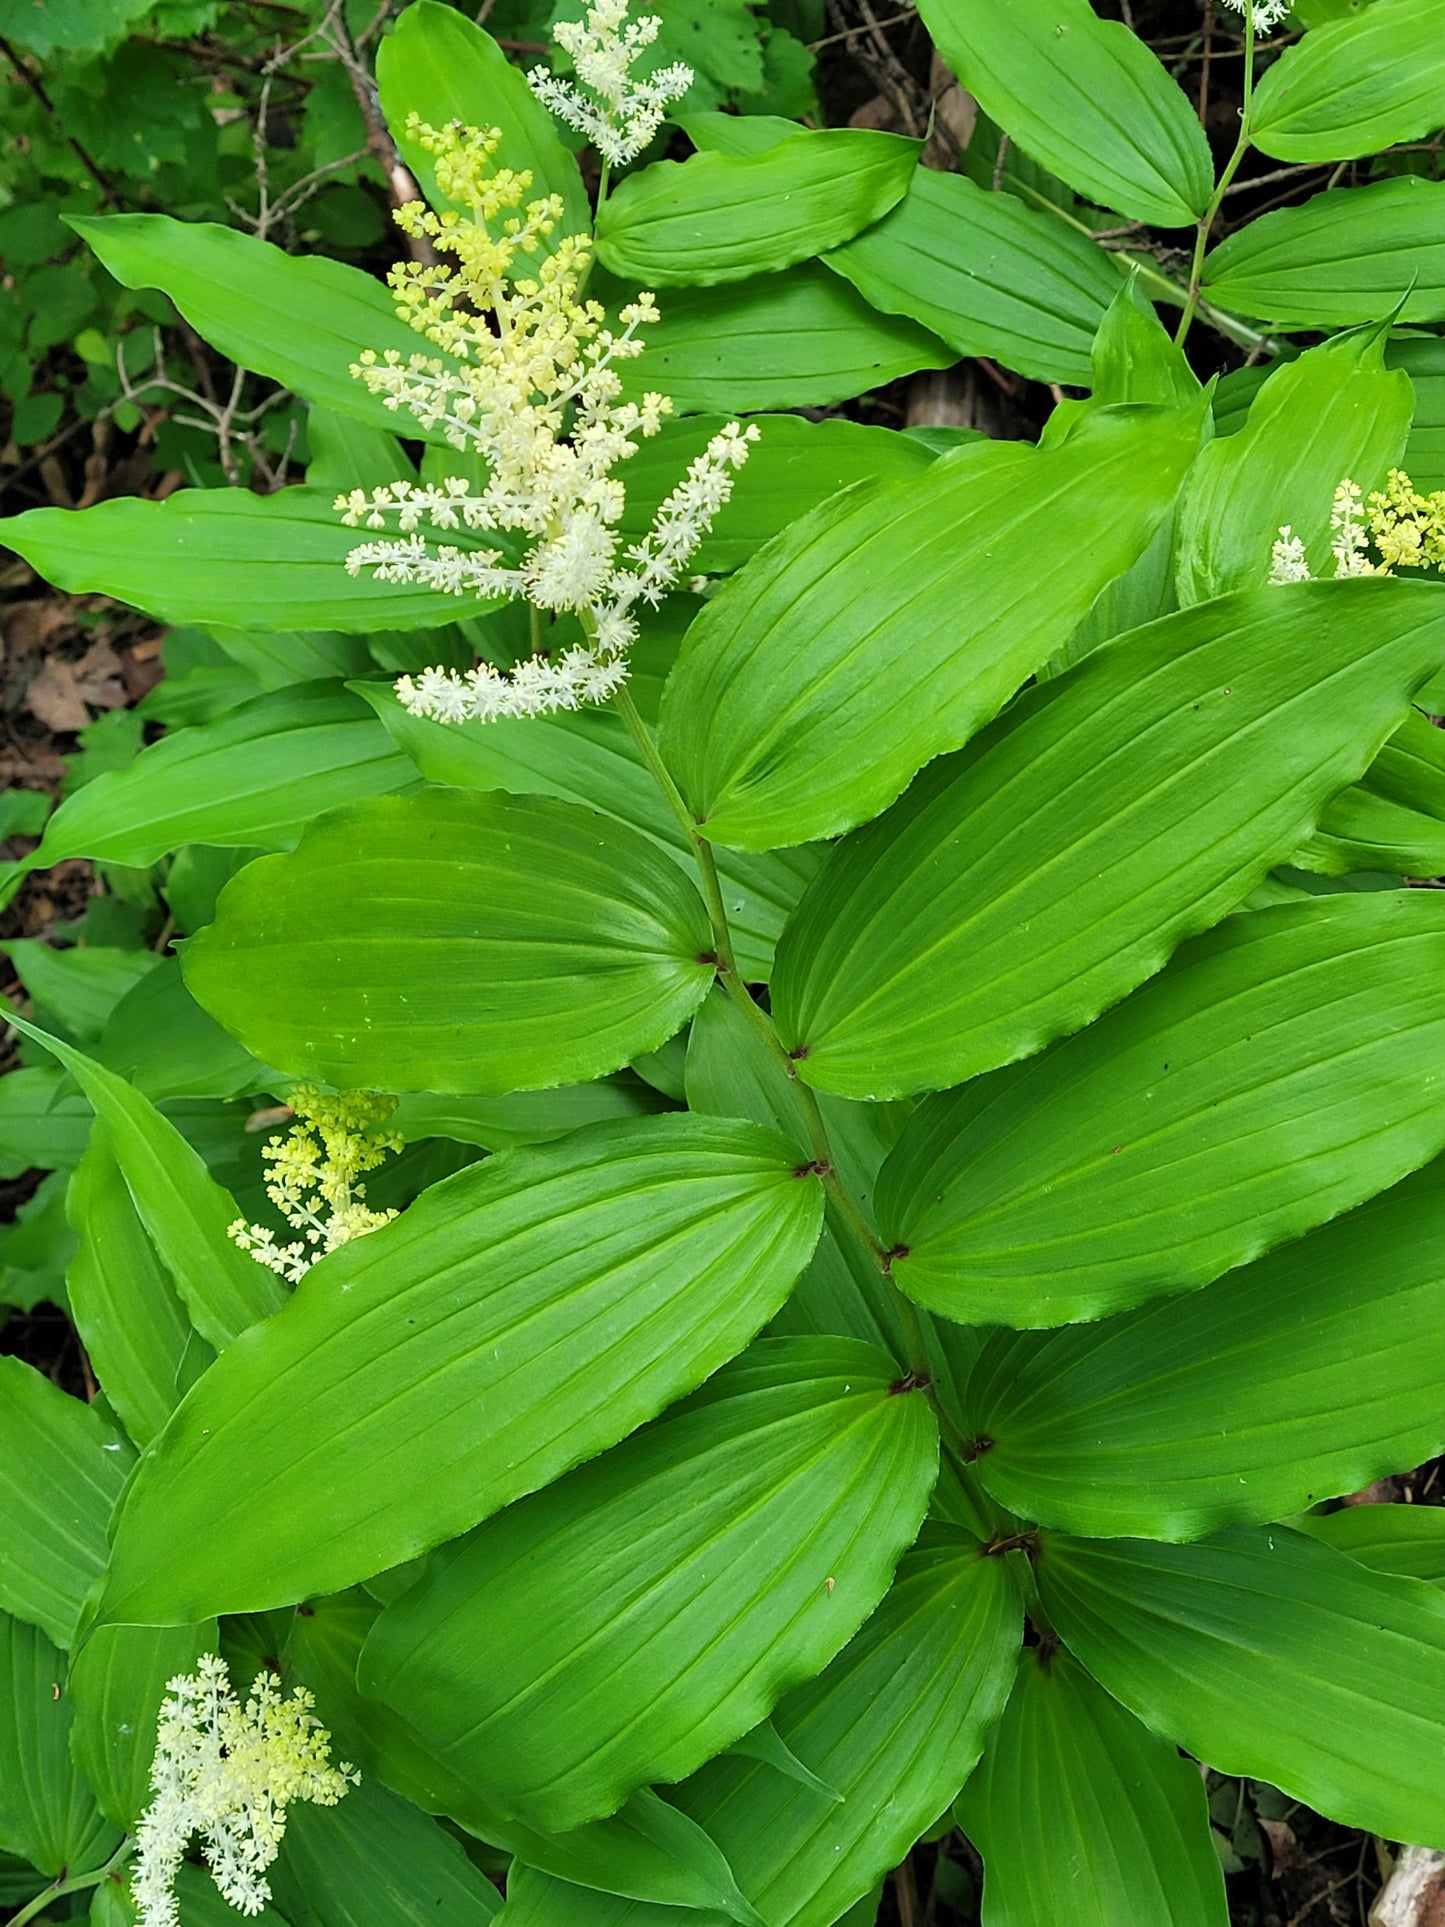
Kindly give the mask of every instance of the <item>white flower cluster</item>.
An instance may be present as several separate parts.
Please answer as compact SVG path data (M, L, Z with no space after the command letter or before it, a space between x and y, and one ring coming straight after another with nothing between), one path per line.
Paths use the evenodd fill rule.
M246 1916L261 1913L271 1894L264 1873L275 1859L285 1830L287 1806L295 1799L333 1806L360 1777L351 1766L331 1767L329 1736L311 1711L312 1699L302 1688L285 1699L269 1673L258 1675L244 1709L239 1703L223 1660L211 1653L200 1657L197 1673L171 1679L161 1710L151 1781L155 1797L138 1824L132 1891L143 1927L177 1927L179 1915L174 1882L190 1840L199 1834L212 1878L225 1899Z
M375 1211L366 1205L361 1175L383 1164L386 1155L404 1148L400 1136L380 1130L395 1109L397 1099L368 1092L324 1093L314 1086L300 1083L291 1091L290 1106L296 1119L288 1135L270 1138L262 1153L267 1165L266 1191L272 1203L301 1239L282 1245L268 1227L238 1219L228 1227L228 1236L255 1260L296 1285L316 1259L380 1227L398 1214L393 1210Z
M1386 488L1372 493L1367 502L1359 485L1348 477L1340 482L1332 500L1330 521L1334 579L1393 574L1397 568L1445 570L1445 490L1426 495L1417 490L1405 470L1391 469ZM1304 545L1288 525L1282 525L1271 551L1270 585L1312 580ZM1371 545L1378 551L1380 561L1371 560Z
M613 470L660 430L672 404L658 393L623 402L616 364L642 353L639 330L659 317L647 292L620 310L620 332L607 328L605 310L581 296L591 254L588 236L565 236L531 279L515 271L553 227L558 204L539 200L514 217L531 176L489 167L501 134L453 126L439 132L417 122L410 129L434 157L443 194L467 213L430 214L417 203L399 211L398 222L456 263L404 264L391 281L404 318L449 358L364 354L352 371L392 409L402 409L485 463L486 482L395 483L341 494L335 504L346 526L399 531L395 537L360 544L347 557L348 572L484 599L520 597L539 610L577 615L586 639L551 661L537 656L506 674L485 663L463 676L437 669L398 682L398 694L414 713L449 720L527 715L608 699L625 680L638 602L653 606L675 585L722 504L759 431L733 423L716 435L661 506L647 535L625 550L619 529L627 494ZM434 542L424 531L520 535L509 546Z
M577 78L575 83L556 77L544 68L534 68L528 78L536 95L555 115L587 138L608 164L621 167L641 153L659 131L667 106L687 92L694 77L691 69L678 62L644 77L634 77L630 70L640 54L656 40L661 22L653 15L626 22L627 0L594 0L583 23L559 23L552 32L556 43L572 58Z
M1226 4L1247 18L1252 13L1254 27L1257 33L1267 33L1287 18L1291 10L1291 0L1224 0Z

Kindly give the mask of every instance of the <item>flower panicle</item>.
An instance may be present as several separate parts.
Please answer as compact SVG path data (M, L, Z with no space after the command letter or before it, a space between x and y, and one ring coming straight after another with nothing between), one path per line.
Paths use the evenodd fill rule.
M1270 32L1287 18L1291 10L1292 0L1225 0L1225 4L1248 19L1252 15L1254 30L1260 34Z
M527 76L535 94L554 115L587 139L610 166L623 166L643 152L660 129L667 107L687 92L695 75L682 62L665 66L644 77L631 72L639 57L656 41L662 23L656 15L627 21L628 0L593 0L582 22L560 23L552 31L556 43L572 59L576 80L566 80L539 66Z
M259 1674L243 1707L234 1691L224 1661L214 1654L202 1654L195 1674L173 1677L161 1707L151 1781L154 1797L137 1826L132 1891L143 1927L179 1927L175 1880L191 1838L199 1836L211 1875L223 1898L244 1915L260 1914L271 1895L265 1874L280 1849L289 1805L298 1800L334 1806L361 1777L350 1764L330 1765L330 1737L314 1713L312 1696L300 1687L285 1697L269 1672Z
M1385 489L1374 491L1368 497L1352 478L1344 478L1335 489L1330 515L1332 579L1395 574L1398 569L1435 569L1445 575L1445 491L1422 494L1403 469L1391 469ZM1277 585L1313 579L1303 542L1288 525L1282 525L1272 549L1268 584Z
M388 1155L404 1148L400 1135L382 1129L396 1108L396 1099L369 1092L324 1093L311 1084L297 1084L289 1097L295 1121L287 1134L272 1137L261 1152L268 1166L266 1185L268 1197L289 1226L304 1236L283 1245L269 1228L237 1219L227 1230L239 1248L292 1284L297 1284L317 1258L380 1227L398 1214L393 1210L376 1211L367 1206L361 1175L380 1166Z

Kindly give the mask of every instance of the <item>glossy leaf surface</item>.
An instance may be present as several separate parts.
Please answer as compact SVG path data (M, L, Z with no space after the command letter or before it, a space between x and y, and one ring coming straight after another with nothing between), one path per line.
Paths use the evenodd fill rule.
M670 395L677 413L732 413L831 405L925 368L944 368L957 358L946 344L913 322L881 316L859 295L821 264L805 264L795 269L716 289L674 290L668 295L659 324L648 329L646 357L620 368L626 393L636 400L650 387Z
M0 1611L0 1850L13 1853L52 1877L63 1868L74 1874L101 1867L120 1843L121 1834L99 1812L92 1793L75 1768L70 1754L71 1704L64 1688L68 1661L39 1629Z
M825 257L827 265L848 280L877 310L910 317L943 339L962 356L986 355L1038 380L1090 384L1092 339L1120 285L1118 270L1102 249L1057 219L1031 208L1010 193L986 192L965 176L919 167L899 205L873 228Z
M599 1125L549 1146L503 1154L429 1189L402 1218L320 1261L281 1313L218 1361L181 1407L130 1486L119 1520L105 1611L112 1619L193 1620L218 1612L257 1610L343 1587L427 1550L615 1442L738 1352L778 1306L813 1249L822 1205L817 1181L797 1178L793 1147L751 1125L669 1117Z
M73 1711L70 1745L72 1756L106 1818L130 1833L153 1798L150 1774L156 1747L157 1720L171 1678L194 1673L199 1655L216 1649L216 1627L213 1623L175 1627L126 1626L93 1628L75 1657L67 1686Z
M1374 1570L1403 1577L1419 1578L1437 1586L1445 1586L1445 1509L1424 1505L1400 1504L1365 1504L1345 1507L1333 1513L1304 1515L1296 1522L1302 1530Z
M1194 449L1198 426L1189 411L1102 410L1050 453L1019 443L976 443L942 459L915 481L867 487L813 512L764 550L709 602L692 626L664 693L660 746L688 802L713 841L752 850L813 840L852 826L887 806L924 762L967 739L1066 638L1101 588L1145 548Z
M1188 1547L1137 1540L1094 1542L1046 1536L1036 1567L1046 1610L1072 1650L1104 1686L1152 1728L1224 1772L1261 1778L1342 1823L1427 1846L1445 1841L1445 1801L1437 1768L1445 1731L1445 1597L1424 1583L1372 1573L1346 1555L1282 1526L1235 1528Z
M650 286L719 284L783 270L847 241L888 212L905 193L918 162L918 143L890 134L846 127L805 130L762 152L746 156L712 152L695 154L684 162L662 160L623 179L605 203L596 221L597 257L610 271Z
M382 1614L362 1656L362 1687L405 1710L432 1747L506 1812L551 1830L611 1812L638 1783L680 1778L756 1725L789 1687L820 1671L875 1608L920 1523L936 1473L937 1431L925 1401L891 1392L895 1369L881 1353L847 1340L763 1340L674 1413L435 1556L417 1586Z
M920 14L944 60L982 107L1029 155L1081 194L1134 219L1165 228L1191 225L1204 210L1214 180L1209 148L1192 109L1179 88L1141 40L1118 22L1101 20L1086 0L922 0Z
M1262 215L1240 228L1205 259L1203 284L1206 297L1222 307L1290 328L1327 329L1378 321L1399 303L1402 322L1426 322L1445 318L1445 185L1410 175L1361 187L1325 191L1302 205Z
M1086 1534L1190 1538L1229 1523L1281 1517L1434 1456L1445 1444L1437 1362L1445 1345L1445 1262L1438 1235L1445 1171L1439 1160L1370 1203L1232 1273L1181 1302L1162 1302L1099 1324L1042 1335L997 1335L985 1350L969 1386L970 1419L993 1443L975 1468L996 1497L1019 1515Z
M1076 1030L1160 967L1179 940L1223 916L1298 843L1334 793L1368 766L1445 650L1445 600L1416 585L1295 585L1232 598L1167 618L1097 649L1072 671L1026 693L959 755L933 763L888 813L831 853L792 917L780 947L772 997L781 1035L807 1083L853 1097L884 1097L956 1084Z
M1094 1025L1046 1053L921 1106L883 1169L878 1196L882 1240L910 1247L893 1271L906 1293L960 1321L1050 1325L1086 1319L1200 1284L1368 1198L1435 1154L1445 1140L1435 1086L1445 1067L1445 905L1424 891L1332 896L1234 916L1180 950L1165 971Z
M325 809L369 795L382 794L415 783L416 773L360 697L330 682L307 682L255 698L210 723L179 731L148 748L123 770L103 774L70 797L51 818L30 866L37 869L78 855L143 868L188 842L220 847L292 848L309 822Z
M1062 1649L1041 1665L1038 1648L1023 1652L1008 1707L989 1738L982 1764L965 1786L954 1810L984 1861L983 1927L1049 1927L1065 1914L1074 1927L1135 1927L1155 1920L1173 1927L1227 1927L1228 1912L1220 1863L1213 1845L1204 1783L1197 1768L1112 1698Z
M1392 0L1389 5L1315 27L1266 70L1255 92L1249 127L1253 144L1263 153L1290 162L1332 161L1358 158L1402 142L1426 137L1445 125L1445 4L1440 0Z
M1292 867L1339 876L1360 869L1386 870L1399 875L1432 877L1445 873L1445 733L1413 709L1358 782L1340 793L1323 811L1316 833L1291 858ZM1422 701L1435 699L1428 690L1420 693Z
M358 533L342 525L329 491L290 486L266 497L240 489L183 489L160 502L123 496L83 510L38 508L0 522L5 542L57 587L73 592L99 591L134 604L163 622L261 631L322 630L364 634L388 628L426 628L452 622L458 610L454 599L424 586L378 582L373 574L347 576L344 560L358 542Z
M191 941L184 955L186 981L199 1002L266 1062L345 1087L501 1094L598 1076L659 1045L684 1023L714 977L708 921L695 888L651 844L615 821L550 797L433 789L413 797L382 798L334 811L308 830L294 853L249 864L222 892L216 922Z
M69 1647L84 1599L107 1562L106 1524L134 1458L118 1431L84 1401L58 1389L34 1367L14 1357L0 1355L0 1609L40 1627L58 1646Z

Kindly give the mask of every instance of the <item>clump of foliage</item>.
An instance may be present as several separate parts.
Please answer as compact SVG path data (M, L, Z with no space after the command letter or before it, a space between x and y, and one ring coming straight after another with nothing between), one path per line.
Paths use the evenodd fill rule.
M820 1927L873 1920L889 1869L959 1827L981 1857L988 1926L1223 1927L1226 1889L1202 1767L1256 1781L1389 1841L1445 1847L1445 1509L1330 1504L1444 1449L1445 896L1445 779L1445 474L1439 0L1386 0L1287 32L1277 4L1237 7L1244 116L1218 166L1189 100L1138 35L1079 0L923 0L921 18L980 113L961 157L880 128L809 126L747 93L798 42L746 11L750 79L622 5L596 0L528 74L464 14L418 0L379 35L376 87L398 163L419 185L389 280L222 225L134 211L85 220L85 237L117 283L164 293L198 336L308 408L305 482L27 511L4 538L59 588L110 593L198 637L166 736L68 795L4 885L83 858L168 914L154 945L7 946L31 1000L11 1100L43 1123L71 1251L63 1291L100 1389L89 1403L0 1358L0 1638L15 1696L0 1712L0 1841L22 1922L65 1904L147 1927L216 1909L192 1834L226 1898L290 1922L506 1920L518 1927ZM840 402L976 357L1054 390L1038 443L846 420ZM1211 236L1251 145L1273 163L1373 174ZM668 112L693 151L654 159Z

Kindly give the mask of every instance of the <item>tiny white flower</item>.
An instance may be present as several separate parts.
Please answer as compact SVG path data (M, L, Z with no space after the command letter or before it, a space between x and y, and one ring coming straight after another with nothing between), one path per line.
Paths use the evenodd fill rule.
M1291 0L1225 0L1225 4L1246 17L1252 12L1254 26L1257 33L1267 33L1286 19L1291 11Z
M572 58L577 80L563 80L539 66L528 77L538 98L559 118L586 137L610 165L623 166L646 148L661 126L667 106L687 92L694 78L691 68L677 62L644 77L631 74L635 61L656 39L662 22L654 15L627 22L628 0L593 0L583 22L559 23L552 32L556 42Z
M1271 565L1268 582L1271 586L1310 580L1311 574L1303 541L1294 534L1290 525L1281 525L1271 552Z

